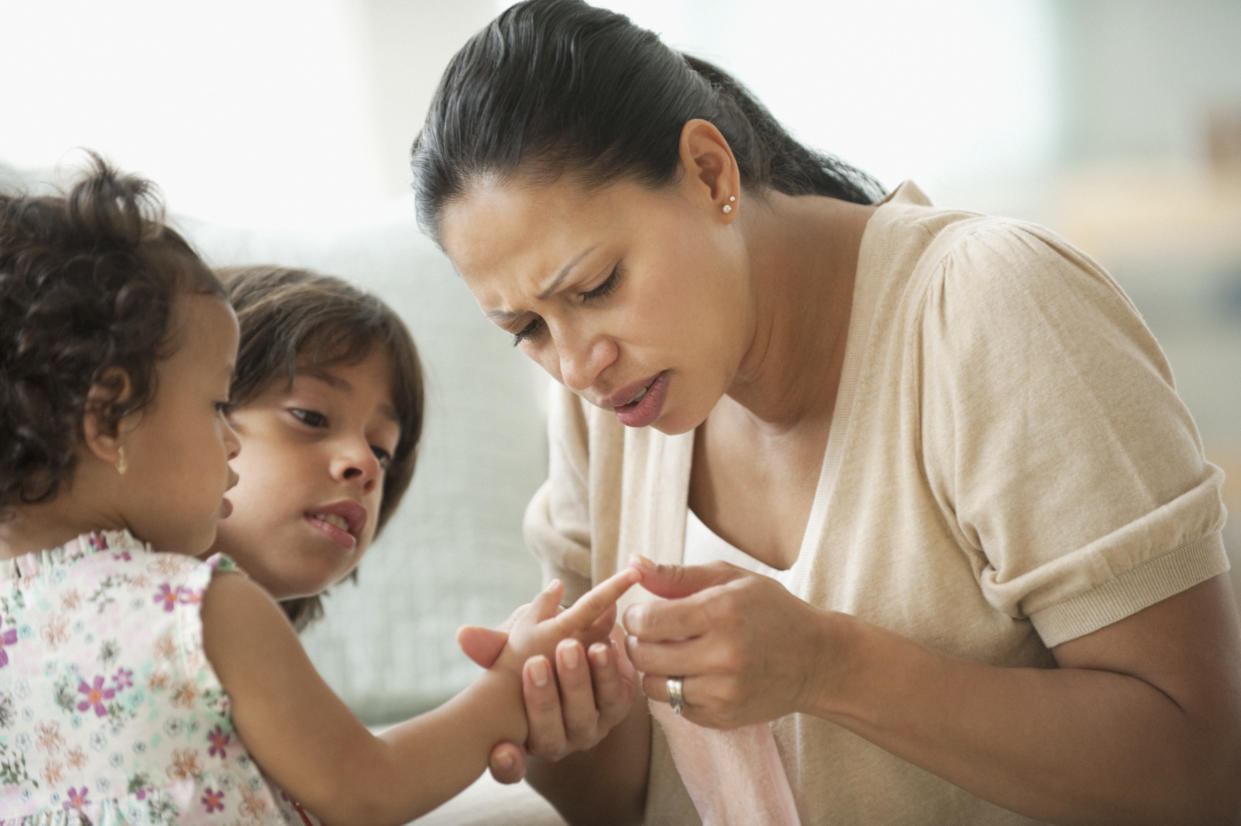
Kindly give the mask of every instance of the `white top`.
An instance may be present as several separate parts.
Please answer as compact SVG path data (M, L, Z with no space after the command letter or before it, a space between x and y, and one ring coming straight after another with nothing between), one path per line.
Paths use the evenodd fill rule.
M716 561L723 561L757 574L763 575L775 580L788 589L796 563L788 569L783 570L772 567L734 546L713 532L691 509L687 509L684 561L685 565L698 565Z

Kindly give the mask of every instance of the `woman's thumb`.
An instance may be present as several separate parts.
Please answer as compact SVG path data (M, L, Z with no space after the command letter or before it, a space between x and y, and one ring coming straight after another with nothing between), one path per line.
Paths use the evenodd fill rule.
M741 570L727 563L715 562L705 565L689 565L657 564L644 556L638 555L630 558L630 565L641 573L640 585L657 596L669 599L684 597L708 588L723 584L735 578Z

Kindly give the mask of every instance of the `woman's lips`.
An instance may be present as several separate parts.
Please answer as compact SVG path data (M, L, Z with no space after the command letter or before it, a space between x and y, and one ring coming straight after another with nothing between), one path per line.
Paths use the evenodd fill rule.
M669 381L667 371L662 371L644 389L638 388L630 397L635 401L614 407L615 415L622 424L631 427L645 427L656 421L660 414L665 400Z

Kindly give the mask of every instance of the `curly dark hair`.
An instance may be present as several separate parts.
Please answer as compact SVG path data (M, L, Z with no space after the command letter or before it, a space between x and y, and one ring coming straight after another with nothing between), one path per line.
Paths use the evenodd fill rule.
M222 286L181 235L165 225L162 201L151 181L121 173L93 152L88 170L64 195L35 196L21 193L0 193L0 518L11 517L16 507L51 501L72 477L82 439L82 420L88 412L98 417L102 431L115 434L119 421L149 404L156 392L156 365L178 347L169 327L173 299L182 294L205 294L225 298ZM130 392L122 396L121 371L128 380ZM92 386L105 390L88 403Z
M385 474L375 537L382 530L401 500L412 479L423 425L424 393L421 363L412 337L398 314L380 299L338 278L302 269L273 266L246 266L217 269L237 314L240 327L240 346L230 401L241 408L277 381L292 383L297 370L361 362L377 346L387 350L392 364L391 391L400 429L399 440ZM320 594L281 601L281 606L298 631L324 614Z

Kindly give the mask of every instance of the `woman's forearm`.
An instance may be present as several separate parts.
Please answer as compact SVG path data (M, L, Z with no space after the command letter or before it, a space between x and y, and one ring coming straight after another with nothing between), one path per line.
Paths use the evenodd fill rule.
M1238 818L1237 786L1240 743L1236 691L1171 693L1139 676L1093 667L1047 669L995 667L953 658L856 620L836 615L837 662L827 682L835 690L818 698L815 713L844 726L890 752L924 768L981 797L1030 816L1059 823L1236 823Z
M641 823L644 815L651 736L651 720L644 697L638 692L631 714L592 749L573 754L554 762L530 757L526 781L547 799L570 824L598 824L605 826Z

